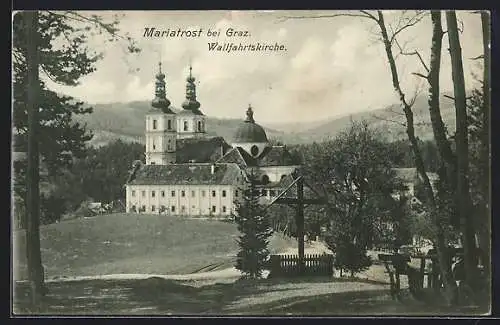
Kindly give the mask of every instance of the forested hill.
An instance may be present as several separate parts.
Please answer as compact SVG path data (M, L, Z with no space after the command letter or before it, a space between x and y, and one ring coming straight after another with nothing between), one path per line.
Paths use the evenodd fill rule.
M92 144L97 145L105 144L114 139L121 139L125 141L136 141L143 142L145 127L145 117L146 113L150 108L150 102L146 101L135 101L137 102L102 104L97 104L91 105L94 109L92 114L80 117L79 120L86 122L88 126L95 134ZM223 119L207 116L206 127L208 134L212 136L221 136L229 142L242 119ZM273 138L282 138L285 133L265 127L268 137ZM173 110L177 112L181 109L174 108Z
M310 143L314 141L319 142L327 138L334 136L351 124L351 121L359 121L364 120L369 122L372 127L382 130L384 135L390 140L406 139L406 119L400 106L396 104L389 107L330 119L328 121L312 123L310 127L302 123L300 128L295 124L284 125L274 124L271 127L285 132L285 139L286 143ZM416 135L423 140L428 140L433 139L433 134L428 109L427 96L421 95L416 99L413 109ZM449 133L454 132L455 128L455 113L453 101L442 95L440 101L441 114Z
M278 140L287 144L297 144L310 143L314 141L319 142L329 137L333 137L348 126L353 121L365 120L371 123L373 127L380 128L389 140L401 139L406 137L404 124L405 118L399 105L393 105L389 107L335 118L323 122L303 123L298 128L296 123L290 124L271 123L268 128L263 122L268 138ZM93 114L78 118L88 123L89 129L93 130L95 135L92 144L97 145L105 144L114 139L121 139L125 141L136 141L143 142L145 115L151 104L147 101L136 101L138 102L103 104L95 104ZM427 96L420 94L415 103L413 109L417 136L424 140L433 138L428 111ZM223 119L207 116L207 130L209 135L216 136L221 136L230 141L241 119ZM443 95L441 99L441 113L449 132L454 132L455 116L453 101Z

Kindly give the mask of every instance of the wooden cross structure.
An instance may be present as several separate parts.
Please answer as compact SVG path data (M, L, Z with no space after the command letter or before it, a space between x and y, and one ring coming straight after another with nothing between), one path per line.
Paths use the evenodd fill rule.
M296 211L295 220L297 229L298 247L298 266L299 274L304 274L304 237L305 233L304 216L304 209L306 205L324 205L328 203L327 197L321 195L311 186L305 182L304 177L297 169L292 175L294 179L290 185L274 199L269 204L266 209L275 203L288 205L294 207ZM304 185L308 186L316 196L315 198L304 198ZM290 197L285 194L290 194L292 187L296 184L296 197Z

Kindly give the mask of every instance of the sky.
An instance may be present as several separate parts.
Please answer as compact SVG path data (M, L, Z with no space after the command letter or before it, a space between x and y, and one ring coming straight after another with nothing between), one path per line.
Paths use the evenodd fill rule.
M98 12L105 18L115 14L121 14L120 33L127 33L136 40L142 51L138 54L127 54L124 42L108 43L98 36L90 40L89 46L104 53L104 58L97 63L95 72L83 78L78 86L68 87L47 82L50 88L93 104L152 100L154 96L154 77L158 70L158 62L162 61L162 68L166 75L167 95L174 107L180 107L185 97L186 79L191 63L197 86L197 96L205 115L223 118L244 118L246 109L250 103L255 111L255 120L268 124L311 122L380 108L399 102L393 90L389 68L383 46L379 40L375 23L364 18L346 17L311 19L281 19L288 16L309 16L330 14L339 12L301 11L130 11L126 12ZM467 88L473 86L472 72L480 72L480 61L469 60L482 54L482 35L479 15L466 12L457 12L458 19L463 23L463 31L460 36ZM398 38L407 52L418 50L427 64L430 56L431 36L431 22L428 16L418 24L402 32ZM398 56L397 63L403 88L411 97L419 88L424 94L428 87L425 80L412 74L416 72L424 73L424 68L416 56ZM283 44L287 51L269 52L216 52L208 50L208 42L247 44L259 42L263 44ZM156 38L144 37L145 27L160 30L203 30L200 37L164 37ZM443 41L441 80L441 91L452 90L450 58L448 52L448 40L445 33ZM403 12L388 10L385 14L386 23L393 26ZM248 37L229 37L224 34L229 28L250 33ZM208 37L205 33L210 29L220 31L220 37ZM399 52L398 47L393 47L394 54ZM443 14L443 29L447 28Z

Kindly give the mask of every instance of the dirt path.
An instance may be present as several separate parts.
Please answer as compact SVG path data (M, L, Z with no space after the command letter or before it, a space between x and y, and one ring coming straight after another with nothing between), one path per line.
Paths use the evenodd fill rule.
M78 276L57 278L46 280L47 283L56 282L69 282L76 281L99 280L142 280L150 278L159 278L167 280L179 280L177 281L196 280L233 280L233 282L241 276L241 272L233 268L228 268L226 269L208 272L204 272L188 274L169 275L151 274L114 274L90 276Z
M277 284L270 286L258 285L257 290L259 293L244 297L236 300L225 308L225 311L229 313L237 313L241 311L258 310L260 306L264 306L275 305L271 308L265 307L270 310L287 307L287 301L293 301L293 304L300 303L300 301L308 301L311 297L337 293L360 291L379 290L385 289L385 286L378 284L373 284L354 282L337 282L326 281L322 282L287 283Z

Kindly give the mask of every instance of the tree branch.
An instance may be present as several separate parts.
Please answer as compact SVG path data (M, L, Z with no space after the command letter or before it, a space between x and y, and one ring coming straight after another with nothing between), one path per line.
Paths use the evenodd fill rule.
M373 113L372 117L378 120L386 121L389 122L394 123L400 125L404 127L406 127L406 124L402 122L381 117L382 116L378 116L374 114Z
M475 60L484 59L484 55L482 54L478 56L473 58L470 58L470 60Z
M97 27L103 29L112 36L126 41L132 44L132 38L128 36L120 35L118 32L118 28L115 28L114 25L117 25L117 22L105 23L100 20L98 16L94 16L88 17L84 15L80 14L75 11L65 11L65 13L59 13L52 11L46 11L53 15L84 23L88 23L92 24ZM138 50L133 44L129 45L129 50L134 51Z
M397 36L399 34L405 30L415 25L421 21L427 14L426 12L422 12L418 13L414 16L410 18L406 24L396 29L392 35L389 41L392 45ZM400 22L402 21L402 17L403 17L405 13L404 11L400 18ZM398 23L399 27L400 23Z
M376 17L370 13L364 10L360 10L359 13L347 13L331 14L327 15L305 16L287 16L281 17L277 20L280 21L285 21L289 19L320 19L326 18L347 17L351 17L366 18L371 19L375 21L378 21Z
M423 78L426 79L430 78L429 77L420 73L413 72L412 74Z
M430 71L428 67L420 54L417 50L415 50L412 52L404 52L404 50L396 39L393 40L399 49L401 55L409 56L416 55L419 59L421 63L427 72L429 72Z

